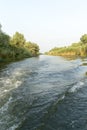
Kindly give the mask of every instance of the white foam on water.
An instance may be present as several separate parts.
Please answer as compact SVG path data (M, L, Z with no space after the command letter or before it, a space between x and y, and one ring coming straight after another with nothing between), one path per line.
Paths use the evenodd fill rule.
M65 96L64 94L61 98L62 101L65 97Z
M75 122L76 121L71 121L70 125L73 129L74 128Z
M8 92L8 90L4 90L4 92Z
M81 86L85 84L83 82L79 82L79 83Z
M80 81L81 82L79 82L71 88L70 87L69 92L73 93L77 91L78 90L83 87L84 83Z
M62 95L58 100L58 102L64 100L65 96L66 95Z
M22 84L22 81L16 81L15 86L16 88Z
M1 77L0 80L0 97L6 95L4 94L9 93L9 91L13 90L13 89L17 88L22 84L23 80L21 79L21 75L23 75L22 70L18 69L15 70L10 72L9 71L7 76L6 74L5 77ZM7 71L5 72L7 73Z
M56 101L55 101L54 105L65 99L65 94L63 95Z
M8 129L6 130L16 130L14 129L18 128L19 124L15 124Z
M2 85L4 86L0 88L0 97L4 96L7 92L8 93L14 89L19 87L22 83L22 81L12 79L8 79L5 81L4 82ZM14 80L14 81L13 82L13 80ZM2 80L2 82L3 82L3 81Z
M0 108L0 113L2 113L2 114L6 111L7 111L9 105L12 101L12 97L10 97L8 101Z
M9 85L11 83L11 79L8 79L4 81L6 85Z

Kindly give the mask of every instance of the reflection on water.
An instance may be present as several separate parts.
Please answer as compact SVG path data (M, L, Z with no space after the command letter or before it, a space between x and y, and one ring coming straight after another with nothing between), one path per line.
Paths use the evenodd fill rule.
M86 66L81 66L81 65L84 61L78 58L79 59L72 60L68 60L64 58L55 56L43 56L43 55L37 58L30 58L23 61L12 63L4 67L0 72L0 126L1 130L87 130L87 78L85 75L87 68Z

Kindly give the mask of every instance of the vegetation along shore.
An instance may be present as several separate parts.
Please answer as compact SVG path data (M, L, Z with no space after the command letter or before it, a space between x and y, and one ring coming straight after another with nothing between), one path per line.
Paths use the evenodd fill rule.
M12 61L19 60L25 58L36 56L40 55L39 54L39 46L35 43L33 43L29 41L30 42L26 41L26 40L23 34L22 34L18 32L15 33L12 37L7 34L6 33L2 31L1 26L0 24L0 63L3 62Z
M87 55L87 34L83 34L85 35L81 35L83 36L81 37L79 42L75 43L73 43L69 46L65 47L59 47L61 48L57 47L56 47L52 49L48 52L44 53L48 55L61 56L66 56L64 57L69 56L75 56L86 57Z

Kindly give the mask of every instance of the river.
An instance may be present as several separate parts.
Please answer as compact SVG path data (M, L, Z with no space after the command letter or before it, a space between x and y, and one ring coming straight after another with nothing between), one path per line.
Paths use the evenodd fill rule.
M82 59L69 60L62 57L56 56L45 56L43 55L39 57L26 59L22 61L11 63L2 67L0 70L0 130L87 130L87 75L86 77L85 73L87 70L87 66L82 66L83 63L87 62L87 59L82 60Z

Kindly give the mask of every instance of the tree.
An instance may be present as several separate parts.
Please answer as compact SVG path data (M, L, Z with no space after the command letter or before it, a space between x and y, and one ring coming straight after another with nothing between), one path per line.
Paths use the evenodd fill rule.
M80 39L82 43L86 44L87 42L87 34L86 34L82 35L82 37Z
M30 53L34 56L39 54L39 46L37 44L30 42L26 42L25 47L26 48L30 51Z
M8 46L10 41L10 36L3 32L1 28L2 28L2 25L0 23L0 47L3 46Z
M4 33L5 32L0 32L0 46L8 46L10 41L10 36Z
M23 47L25 43L26 39L25 41L24 35L18 32L16 32L13 36L11 40L11 45L15 45L17 47Z
M0 23L0 34L2 32L1 27L2 29L2 25Z

